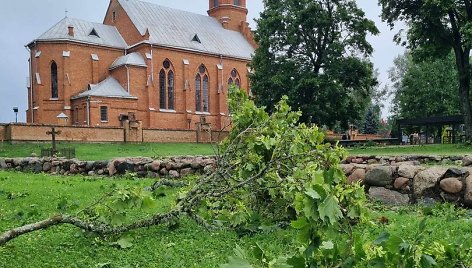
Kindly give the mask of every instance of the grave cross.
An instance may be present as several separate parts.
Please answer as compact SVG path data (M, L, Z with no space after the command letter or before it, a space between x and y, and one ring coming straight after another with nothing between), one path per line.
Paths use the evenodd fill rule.
M61 131L56 131L54 127L53 126L51 131L47 131L46 134L48 135L52 135L52 155L56 154L57 153L56 146L56 135L60 135L61 133Z

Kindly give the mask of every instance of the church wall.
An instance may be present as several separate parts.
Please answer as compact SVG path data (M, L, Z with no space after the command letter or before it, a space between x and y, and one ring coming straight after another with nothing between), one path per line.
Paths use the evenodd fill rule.
M20 142L51 142L51 136L46 134L54 126L56 131L62 131L55 139L59 141L78 142L124 142L124 129L121 127L100 127L44 125L30 124L9 124L0 126L0 133L7 133L7 135L3 134L5 141ZM187 143L192 143L197 142L197 138L196 131L192 130L177 130L155 129L142 129L143 142L164 142ZM227 136L228 132L212 132L212 136L211 141L215 142L220 140ZM210 142L209 138L200 142ZM3 136L0 135L0 142ZM1 131L3 128L6 131Z
M108 75L108 69L115 59L123 55L124 51L120 50L101 47L70 43L39 43L32 49L35 51L41 51L41 55L37 58L33 57L32 63L33 75L38 72L42 81L40 86L35 80L33 84L34 98L34 107L39 107L37 112L35 112L35 122L48 123L53 124L57 123L57 115L64 112L70 119L72 115L70 98L87 89L89 83L96 83L105 79ZM58 92L58 99L51 99L51 65L53 61L57 64ZM92 60L91 54L95 54L99 57L99 61ZM70 51L70 56L66 57L63 56L63 51ZM68 120L71 124L72 120Z
M195 129L195 125L200 122L201 116L205 116L208 123L211 123L213 130L219 130L223 128L227 125L228 106L226 102L228 85L227 83L233 69L238 71L241 82L241 87L246 89L249 87L249 83L247 67L248 61L227 58L199 53L159 47L152 47L153 56L152 63L148 63L148 68L154 70L154 77L153 86L147 87L149 104L149 112L141 114L138 119L144 122L145 127L180 129ZM163 62L167 59L170 61L175 75L175 111L161 110L159 106L159 73L163 67ZM209 79L209 113L204 113L196 112L195 85L195 77L201 64L205 65ZM139 52L143 55L152 51L150 45L142 45L129 52ZM223 69L219 70L217 66L222 63ZM185 59L188 64L184 63ZM149 120L149 124L145 123Z

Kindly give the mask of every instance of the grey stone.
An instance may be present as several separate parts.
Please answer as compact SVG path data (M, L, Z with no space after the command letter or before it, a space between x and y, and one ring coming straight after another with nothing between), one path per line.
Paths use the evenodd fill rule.
M203 167L203 161L202 157L198 157L194 159L191 163L191 167L194 169L199 169Z
M0 169L7 169L7 165L4 159L0 158Z
M375 201L379 201L385 204L390 205L408 205L409 203L409 199L408 195L399 193L399 192L386 189L382 187L370 187L368 194L369 198Z
M87 175L90 176L95 176L95 172L93 171L88 171Z
M32 172L37 173L41 173L43 169L43 166L42 165L39 161L31 165L31 168Z
M470 207L472 207L472 175L469 175L465 180L465 186L464 199L464 203Z
M468 155L464 157L463 157L462 161L462 165L465 166L472 166L472 155Z
M75 164L71 164L69 170L71 174L77 174L78 172L77 164L73 163Z
M94 166L94 162L92 161L87 161L85 166L85 170L88 171L89 171L93 170Z
M467 168L449 168L446 172L444 176L445 177L465 177L465 176L469 175L468 170L465 169Z
M340 165L342 170L343 170L343 173L347 176L349 176L352 172L354 168L354 165L352 164L342 164Z
M134 172L135 170L135 163L131 161L123 161L125 162L120 162L116 165L116 170L118 174L124 174L128 171Z
M364 182L366 173L364 169L356 169L352 174L348 176L347 180L348 184L352 184L358 182L361 184L365 183Z
M162 168L159 173L162 175L168 175L169 173L169 172L166 168Z
M414 177L413 182L413 190L415 195L417 196L421 196L424 190L434 187L440 178L446 173L447 169L448 168L440 167L432 167L425 170L421 171Z
M113 160L109 162L107 167L109 175L111 176L115 175L117 171L115 167L115 161L116 161L118 160Z
M351 163L360 164L361 164L365 161L364 160L363 158L355 158L351 160Z
M393 173L391 168L387 166L378 166L367 172L364 180L365 184L372 186L376 186L383 187L391 184L393 180Z
M394 188L397 189L402 189L406 187L407 186L408 186L409 179L404 177L397 177L399 178L395 179L394 184Z
M160 168L161 162L157 160L153 161L152 164L151 162L149 166L152 171L157 172L161 169Z
M375 159L368 159L367 162L367 164L371 165L372 164L379 164L379 161Z
M185 168L181 170L180 173L181 176L184 177L186 176L194 173L192 169L190 168Z
M105 170L103 169L101 169L97 171L97 174L100 175L100 176L105 174Z
M410 179L414 178L418 172L419 172L425 169L424 167L416 166L407 164L403 164L398 167L398 174L400 177L404 177Z
M214 172L214 168L213 165L206 165L204 168L204 173L208 175Z
M169 172L169 176L172 178L179 178L180 176L179 172L175 170L170 170Z
M454 177L449 177L451 178L446 178L441 180L439 185L442 190L448 193L455 194L461 192L463 188L463 183L458 179Z

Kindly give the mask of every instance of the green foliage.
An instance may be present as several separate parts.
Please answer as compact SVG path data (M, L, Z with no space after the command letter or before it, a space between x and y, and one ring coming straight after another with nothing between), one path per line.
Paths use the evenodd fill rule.
M278 1L264 0L265 8L260 17L255 35L258 47L251 63L254 73L251 77L252 87L258 105L264 105L271 113L284 94L289 96L288 104L295 109L303 111L300 121L333 127L338 121L346 128L348 121L359 119L364 111L376 83L372 65L367 59L373 50L371 46L366 40L367 34L377 34L378 30L372 21L365 18L364 12L359 8L354 0L329 1L325 0L282 0Z
M401 32L396 35L396 41L408 47L413 52L413 58L421 60L430 58L437 59L444 57L453 51L455 64L457 72L456 80L458 87L457 95L461 105L461 111L464 117L466 140L472 140L472 103L470 97L471 74L470 55L472 47L471 29L472 19L471 4L469 0L461 1L454 1L450 0L440 1L436 0L422 1L400 0L379 0L379 4L382 8L382 19L393 27L397 21L402 21L409 26L406 35Z
M136 209L151 209L156 207L156 202L152 195L152 193L141 188L133 188L118 186L110 192L104 195L100 200L89 207L81 211L85 214L86 217L92 220L97 220L102 223L109 224L115 226L122 226L127 220L128 211Z
M222 185L211 184L212 188L230 189L235 190L222 198L218 195L206 199L204 206L211 209L207 211L209 218L217 217L220 222L226 222L232 226L245 226L249 228L254 223L265 225L280 221L287 221L295 217L294 203L298 193L303 192L305 183L312 180L315 176L319 179L319 173L323 170L330 170L322 176L327 176L328 184L336 185L344 183L344 178L338 164L345 155L345 151L340 148L331 146L323 143L324 135L316 126L309 127L298 121L302 113L292 111L288 105L286 96L282 98L271 115L267 114L263 108L259 108L240 90L233 88L230 99L230 106L233 113L233 128L228 138L222 143L220 150L225 153L219 157L219 170L224 170L224 174L216 174L223 177ZM339 216L339 211L332 212L338 205L338 201L332 198L331 188L327 188L321 201L322 207L320 211L324 220L335 221Z
M361 132L365 134L376 134L380 132L381 114L380 108L378 105L374 105L372 104L367 108L361 127Z
M451 53L442 58L437 58L433 60L429 59L419 62L414 61L409 53L405 53L394 60L394 66L389 72L389 77L392 82L393 105L392 111L397 118L412 118L433 116L452 115L460 114L459 103L459 97L457 93L458 84L457 77L457 72L454 61L454 57Z

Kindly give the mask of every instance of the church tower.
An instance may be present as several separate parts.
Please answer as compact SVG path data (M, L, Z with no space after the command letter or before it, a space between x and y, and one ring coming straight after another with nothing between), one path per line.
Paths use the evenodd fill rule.
M209 6L208 15L215 18L220 21L224 28L231 30L238 31L242 32L243 28L247 27L247 15L248 11L246 7L246 0L209 0Z

